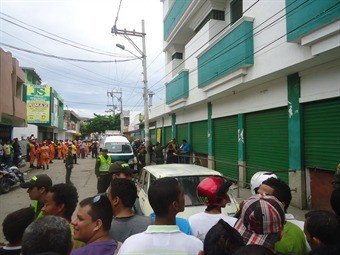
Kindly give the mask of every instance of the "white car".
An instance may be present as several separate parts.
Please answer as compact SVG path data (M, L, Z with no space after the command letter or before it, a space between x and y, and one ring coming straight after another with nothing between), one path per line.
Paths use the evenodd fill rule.
M149 203L148 196L148 189L151 183L157 179L165 177L174 177L183 185L185 193L185 210L176 216L188 219L189 216L197 213L205 211L206 206L198 199L196 190L199 183L205 178L211 176L223 176L220 172L200 166L188 164L162 164L160 165L155 165L145 166L141 172L137 184L139 204L142 214L148 216L154 212ZM228 192L231 202L226 205L222 210L223 213L232 216L237 212L238 205L231 192Z

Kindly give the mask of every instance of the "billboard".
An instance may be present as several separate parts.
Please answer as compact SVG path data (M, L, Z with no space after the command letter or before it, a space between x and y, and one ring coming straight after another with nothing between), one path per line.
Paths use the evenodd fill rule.
M43 84L39 85L29 84L27 87L27 122L31 124L50 124L50 104L51 88L49 85Z

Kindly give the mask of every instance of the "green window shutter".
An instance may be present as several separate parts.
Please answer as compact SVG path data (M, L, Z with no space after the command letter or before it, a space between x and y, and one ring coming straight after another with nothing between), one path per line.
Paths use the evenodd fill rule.
M335 99L303 104L303 115L304 137L305 166L315 168L335 171L336 167L340 162L340 99L339 97Z
M165 145L174 137L170 137L172 136L172 128L173 127L169 126L164 128L165 136L165 141L161 141L163 142L163 145Z
M288 183L288 168L289 164L288 151L288 115L286 106L281 108L278 108L254 113L250 113L245 116L245 139L247 170L246 178L248 183L253 175L260 170L255 168L259 168L262 170L279 171L281 172L276 173L279 178Z
M179 145L183 144L182 143L182 140L185 139L189 142L188 131L188 125L186 124L180 124L182 125L177 125L177 140Z
M238 166L237 168L238 160L238 138L237 134L238 124L237 122L238 120L237 116L229 117L214 119L214 150L215 148L214 155L216 160L215 169L220 172L224 175L232 178L237 180L238 174Z
M208 149L207 126L207 121L199 121L201 122L196 122L192 123L192 149L194 152L205 153L207 154L208 153Z
M156 129L150 129L150 140L152 143L153 144L157 143L156 142Z

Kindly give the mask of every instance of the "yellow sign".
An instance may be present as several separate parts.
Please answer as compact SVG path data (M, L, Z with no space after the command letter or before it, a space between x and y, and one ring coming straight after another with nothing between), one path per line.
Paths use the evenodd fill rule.
M50 93L51 89L50 86L46 85L37 85L29 84L31 85L27 85L27 119L28 123L35 124L41 123L45 124L49 124L50 122Z
M156 131L156 141L160 143L161 143L161 128L158 128Z

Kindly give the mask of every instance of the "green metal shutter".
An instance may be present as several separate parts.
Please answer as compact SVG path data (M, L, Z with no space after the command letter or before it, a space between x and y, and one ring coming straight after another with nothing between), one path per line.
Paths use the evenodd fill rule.
M304 137L305 166L315 168L335 171L336 167L340 162L340 99L339 97L335 99L318 102L308 103L303 105L303 115Z
M150 129L150 140L152 143L153 144L157 143L156 142L156 129Z
M214 125L214 154L216 162L215 169L220 172L224 175L232 178L237 179L238 175L238 138L237 134L238 126L238 120L237 116L230 116L232 117L221 118L213 120Z
M165 145L173 138L172 135L172 128L173 127L169 126L164 128L165 136L165 141L161 141L163 142L163 145Z
M245 117L245 139L247 170L246 179L249 183L252 175L261 170L278 171L281 172L276 173L279 178L288 183L288 169L289 165L288 148L288 119L287 108L283 107L264 111L247 114Z
M180 146L182 144L182 140L185 139L189 142L190 140L188 136L188 125L186 124L182 124L177 126L177 140Z
M199 121L201 122L196 122L192 123L192 149L194 152L205 153L207 154L208 152L208 147L207 128L207 121Z

